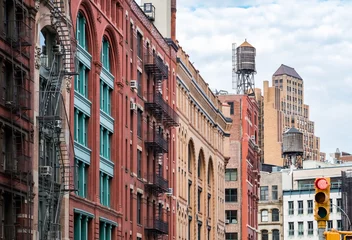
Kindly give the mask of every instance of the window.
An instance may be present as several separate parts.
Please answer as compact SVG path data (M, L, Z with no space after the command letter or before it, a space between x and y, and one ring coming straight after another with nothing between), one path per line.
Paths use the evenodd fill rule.
M202 233L201 228L202 227L199 223L198 226L198 240L202 240L202 237L201 239L202 234L200 233Z
M225 189L225 202L237 202L237 189L233 188L235 189Z
M227 220L229 224L236 224L238 223L237 218L237 210L227 210L225 211L226 219Z
M308 235L313 235L313 229L314 229L313 225L313 221L309 221L307 222L308 224Z
M142 138L142 128L143 120L142 116L143 112L139 109L138 108L137 115L137 136L140 138Z
M298 201L298 214L303 214L303 201Z
M307 201L308 205L308 214L312 214L313 212L313 200L309 200Z
M89 69L84 65L80 62L79 61L78 68L78 75L75 76L75 80L74 87L75 91L79 93L83 96L87 98L88 96L88 83Z
M260 187L260 200L265 201L269 200L268 199L268 186L262 186L264 187Z
M188 203L190 206L191 202L191 190L192 184L190 181L188 184Z
M86 20L83 15L79 12L77 18L76 34L77 42L83 49L87 50L87 44L86 31L85 26L86 28Z
M333 199L330 199L330 213L333 213Z
M227 102L230 107L230 114L233 115L234 115L234 102Z
M289 236L294 236L294 222L290 222L288 223L289 225Z
M329 232L333 227L333 221L332 220L328 220L327 223L327 228Z
M272 200L278 200L278 186L277 185L273 185L272 188Z
M261 233L261 239L264 240L268 240L268 230L262 230Z
M192 220L188 220L188 239L190 240L191 238L191 234Z
M143 95L143 92L142 85L143 87L142 82L142 74L138 69L137 72L137 86L138 84L137 91L138 95L141 96Z
M279 230L275 229L273 230L272 231L272 240L280 240L280 234Z
M208 217L212 217L210 215L211 201L211 196L212 195L208 194L207 205L207 213Z
M137 194L137 224L141 224L141 219L142 209L140 208L142 208L141 204L142 206L142 194L138 193Z
M100 172L100 203L105 206L110 207L110 176L109 176L104 173Z
M100 89L100 109L104 112L109 115L111 115L111 96L112 90L106 83L101 80Z
M226 169L225 172L225 180L228 181L237 181L238 176L237 172L237 168L235 169Z
M337 230L341 231L342 229L342 220L337 220Z
M274 222L278 222L279 220L279 210L277 209L272 209L272 221Z
M77 190L77 195L84 198L87 198L87 194L88 190L87 191L88 183L88 169L89 165L88 165L83 162L76 159L75 158L77 170L77 176L76 174L77 179L76 182Z
M261 213L261 221L264 222L268 222L268 210L262 210Z
M74 240L88 240L88 235L89 227L88 229L89 222L91 219L91 218L85 215L77 213L75 213L74 216Z
M101 57L101 61L102 65L106 70L110 72L110 67L109 50L109 43L105 38L105 36L102 41Z
M100 221L99 234L99 240L111 240L113 235L112 232L114 226L106 222Z
M111 156L110 153L111 148L110 150L111 143L111 134L108 130L101 126L100 127L100 155L105 158L109 160L110 160Z
M191 164L192 162L192 147L190 143L188 145L188 171L191 172L192 168Z
M143 37L141 33L137 31L137 56L141 59L142 59L143 49Z
M74 119L74 140L78 143L82 145L87 147L88 143L88 133L87 135L88 129L88 123L89 117L87 116L82 112L75 108L74 110L75 114Z
M294 213L294 205L293 201L289 201L288 204L289 208L288 213L289 215L293 215Z
M133 51L134 46L133 48L134 41L133 43L134 34L133 29L134 28L132 23L130 23L130 49Z
M303 224L303 222L298 222L298 235L300 236L304 235Z
M338 200L337 198L337 212L341 212L342 200L340 197Z
M141 167L142 151L138 150L137 151L137 177L140 178L142 177L141 168Z
M198 188L198 212L201 212L201 197L202 189Z
M238 240L238 233L226 233L225 238L227 240Z

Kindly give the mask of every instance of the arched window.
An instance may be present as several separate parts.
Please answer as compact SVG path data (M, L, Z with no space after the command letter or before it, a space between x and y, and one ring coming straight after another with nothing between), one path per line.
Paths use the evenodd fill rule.
M189 142L188 147L188 171L191 172L192 172L192 150L193 152L192 146L193 146L192 142Z
M272 209L272 221L274 222L278 222L279 220L279 210L277 209Z
M268 210L262 210L261 213L261 221L264 222L268 222Z
M82 13L80 12L79 12L77 17L76 28L76 36L77 42L84 50L88 50L87 38L86 31L86 20Z
M279 230L275 229L273 230L272 231L272 240L280 240L280 235Z
M101 55L101 59L102 65L106 70L110 72L110 65L109 52L109 48L110 48L108 40L104 37L103 36L102 44Z
M264 240L268 240L268 231L266 230L262 230L261 232L262 238L260 239Z

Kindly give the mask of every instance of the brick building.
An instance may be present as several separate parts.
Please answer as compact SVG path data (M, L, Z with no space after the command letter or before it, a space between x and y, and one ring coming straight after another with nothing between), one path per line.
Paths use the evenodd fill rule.
M229 140L229 132L232 120L226 117L227 112L222 110L222 104L217 97L210 89L207 84L194 66L189 60L189 57L183 49L179 47L177 63L177 107L180 118L180 125L177 136L177 190L177 239L212 239L223 240L225 236L224 205L225 198L224 191L224 180L225 166L229 158L225 143Z
M244 95L219 95L219 99L230 106L230 116L233 121L232 127L230 131L229 154L231 157L226 167L225 174L225 210L226 232L226 239L257 239L258 223L257 216L259 195L258 191L260 176L260 150L258 146L258 116L259 112L258 105L255 98Z
M21 1L8 0L1 1L0 26L1 35L0 40L0 83L1 87L0 94L0 148L1 152L0 157L0 239L21 239L28 240L32 239L32 231L34 226L33 217L33 205L32 199L34 195L33 190L33 158L32 154L33 146L33 95L34 91L33 78L33 71L34 65L32 59L34 51L32 35L33 35L32 28L34 21L35 12L31 11L34 6L33 1Z
M178 117L175 111L176 72L176 57L177 47L171 39L165 39L154 26L151 21L134 0L100 1L83 1L72 1L71 11L73 19L73 24L76 28L78 69L79 75L75 77L71 99L74 104L70 110L71 116L71 127L74 131L75 164L78 169L78 192L70 194L70 212L69 239L161 239L158 237L176 238L176 205L172 190L175 192L176 167L175 128L178 124Z

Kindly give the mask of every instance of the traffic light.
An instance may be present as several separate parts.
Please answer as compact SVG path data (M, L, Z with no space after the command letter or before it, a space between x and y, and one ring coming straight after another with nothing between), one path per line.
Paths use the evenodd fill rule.
M316 178L314 185L315 185L315 212L314 216L316 221L325 221L329 220L330 208L330 178L326 177L328 178Z
M335 232L324 232L325 238L327 240L340 240L341 238L339 233Z
M345 235L344 238L344 240L352 240L352 235Z

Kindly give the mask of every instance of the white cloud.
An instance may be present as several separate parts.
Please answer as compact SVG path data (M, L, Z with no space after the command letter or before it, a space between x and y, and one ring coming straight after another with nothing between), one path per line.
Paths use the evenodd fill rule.
M189 53L190 59L200 71L202 75L212 88L231 90L231 53L232 41L241 44L245 38L257 49L257 64L256 87L262 88L262 80L271 80L272 75L282 63L294 67L304 80L305 88L305 102L310 105L311 113L311 118L316 124L316 135L321 137L321 151L332 152L338 147L342 150L352 152L352 126L349 121L352 117L352 83L350 73L350 69L352 65L352 22L349 15L352 10L352 1L284 0L259 0L237 1L223 0L219 1L201 0L178 0L177 23L177 38L184 50ZM219 75L223 81L218 83Z

